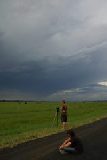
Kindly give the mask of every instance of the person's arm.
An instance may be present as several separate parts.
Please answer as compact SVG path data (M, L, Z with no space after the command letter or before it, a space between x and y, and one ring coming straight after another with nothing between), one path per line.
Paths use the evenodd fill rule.
M67 142L67 143L61 145L60 148L61 149L63 149L67 147L71 146L71 142Z
M68 140L67 138L59 148L62 149L65 147L66 147L66 145L70 144L69 145L72 143L69 144L70 141L70 138L68 138Z
M67 142L69 143L64 144L63 148L65 148L71 146L71 142Z
M69 142L70 140L70 138L69 138L65 140L63 144L65 144Z

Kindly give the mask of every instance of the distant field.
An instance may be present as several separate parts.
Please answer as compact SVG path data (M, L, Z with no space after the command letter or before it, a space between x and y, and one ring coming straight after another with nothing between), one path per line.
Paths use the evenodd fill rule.
M56 111L56 107L60 107L60 103L52 102L29 102L26 104L23 102L19 103L13 102L1 102L0 105L0 148L9 147L7 146L11 147L19 143L20 143L33 139L44 136L61 131L62 131L59 117L59 125L57 128L56 118L54 122L54 119ZM95 121L104 117L107 117L107 102L86 102L82 103L78 102L80 103L68 103L68 116L69 126L72 127L77 127Z

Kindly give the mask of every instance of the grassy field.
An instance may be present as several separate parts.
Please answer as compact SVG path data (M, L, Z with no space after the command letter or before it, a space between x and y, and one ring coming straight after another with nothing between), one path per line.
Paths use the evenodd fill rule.
M11 147L19 143L21 143L29 140L48 135L58 132L62 131L61 125L60 122L60 116L59 119L59 125L57 128L56 118L54 122L54 119L56 111L56 107L60 107L60 103L52 102L29 102L26 104L23 102L19 103L13 102L1 102L0 105L0 148L9 147L7 146ZM77 127L97 120L102 118L107 117L107 102L86 102L82 103L78 102L80 103L68 103L68 116L69 126L72 127Z

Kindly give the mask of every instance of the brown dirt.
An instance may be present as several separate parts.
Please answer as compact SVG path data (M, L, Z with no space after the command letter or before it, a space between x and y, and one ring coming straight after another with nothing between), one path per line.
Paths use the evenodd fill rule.
M65 132L38 139L25 143L19 145L13 148L8 148L0 150L0 160L72 160L106 160L107 158L107 119L102 119L91 124L87 125L74 129L77 135L78 136L79 136L83 143L84 148L84 152L80 155L61 155L58 150L58 146L62 143L65 138L66 134L64 133Z

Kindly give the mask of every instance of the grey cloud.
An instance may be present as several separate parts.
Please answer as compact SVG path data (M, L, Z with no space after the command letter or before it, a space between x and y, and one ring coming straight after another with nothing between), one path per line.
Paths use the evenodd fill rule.
M106 96L107 88L107 87L98 86L97 84L91 84L82 88L75 88L67 90L63 90L59 92L58 92L52 94L47 97L48 100L55 100L59 101L64 98L68 101L94 101L103 100L107 100Z
M43 56L49 55L53 56L53 54L67 55L71 55L78 51L82 48L95 45L99 41L104 40L104 36L106 39L106 22L105 25L105 29L102 29L102 25L104 25L104 21L97 25L93 19L94 16L99 22L99 17L98 13L101 9L99 8L102 6L105 12L106 4L98 2L93 8L93 3L88 1L87 2L83 1L78 1L78 3L74 3L73 1L57 1L53 2L47 1L26 1L20 1L9 1L8 3L2 2L8 10L8 17L5 12L1 11L5 16L5 20L2 20L4 25L3 24L4 29L7 34L6 40L8 40L18 49L22 56L26 57L23 53L29 50L31 56L27 52L27 57L33 57ZM102 11L101 12L101 16L104 17ZM93 9L90 14L90 8ZM20 11L23 10L24 14L25 15ZM97 1L93 2L96 4ZM87 9L86 13L85 7ZM10 21L8 24L8 20ZM86 41L86 37L88 37L87 39ZM90 33L93 32L93 34Z
M107 50L106 43L107 45L107 21L106 17L107 11L107 3L103 0L102 1L98 0L93 1L87 0L78 0L75 2L72 0L56 0L52 1L48 0L39 0L41 1L33 0L7 0L9 1L3 0L5 1L0 1L0 78L0 88L3 92L3 90L15 90L15 91L31 93L36 95L44 96L59 92L62 90L72 88L79 88L91 83L96 83L101 80L106 80L107 56L106 52Z
M105 53L103 53L103 59L101 55L102 54L93 53L95 54L87 55L86 57L82 57L78 59L73 60L73 57L69 58L69 60L65 58L62 59L58 58L56 63L51 64L48 62L50 62L48 58L43 60L44 61L38 61L36 62L34 61L23 63L19 65L15 65L15 63L9 70L0 73L1 81L0 79L1 89L2 89L6 87L8 88L19 89L23 91L25 90L28 92L32 92L45 95L56 92L60 90L72 88L77 87L83 87L88 84L93 82L94 81L99 81L103 78L107 78L106 73L106 66L103 65L103 69L101 65L102 64L106 63L104 64L106 65L107 57Z

